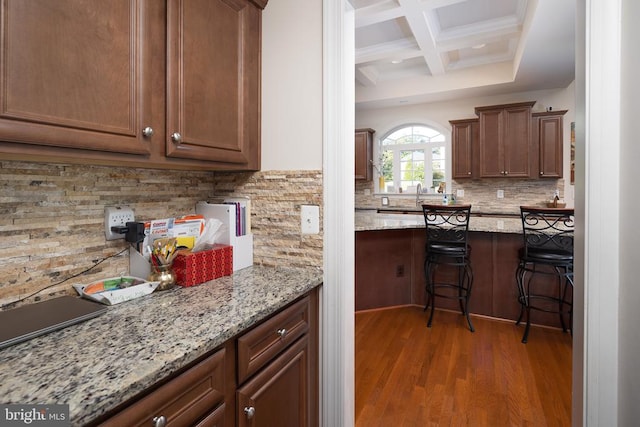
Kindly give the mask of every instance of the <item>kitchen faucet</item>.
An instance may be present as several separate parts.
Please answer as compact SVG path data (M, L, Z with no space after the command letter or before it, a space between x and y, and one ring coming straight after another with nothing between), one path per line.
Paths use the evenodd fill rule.
M420 203L420 195L422 191L422 187L421 183L419 183L417 184L416 197L416 207L418 207Z

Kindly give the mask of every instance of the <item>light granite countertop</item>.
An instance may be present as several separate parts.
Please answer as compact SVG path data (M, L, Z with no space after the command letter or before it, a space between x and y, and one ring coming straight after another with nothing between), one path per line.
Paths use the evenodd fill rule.
M421 228L425 228L425 222L422 214L381 212L379 213L375 210L355 210L355 231L368 231ZM469 231L482 232L515 233L522 233L522 224L521 220L518 216L507 214L503 215L495 214L484 214L471 212L469 226Z
M0 350L0 394L2 404L69 404L71 426L81 426L113 409L117 405L134 397L142 391L179 370L322 283L322 271L318 269L281 268L254 266L237 271L232 275L189 288L176 288L110 307L106 313L94 319Z

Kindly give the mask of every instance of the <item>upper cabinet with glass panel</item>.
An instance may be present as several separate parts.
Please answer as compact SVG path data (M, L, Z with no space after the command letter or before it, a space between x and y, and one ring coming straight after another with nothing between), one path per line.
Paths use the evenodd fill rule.
M435 193L443 189L450 180L450 174L448 164L449 149L447 139L444 134L430 127L419 124L410 124L396 128L383 137L378 148L378 158L377 171L384 178L379 180L377 191L388 193L408 193L415 194L419 184L424 193Z

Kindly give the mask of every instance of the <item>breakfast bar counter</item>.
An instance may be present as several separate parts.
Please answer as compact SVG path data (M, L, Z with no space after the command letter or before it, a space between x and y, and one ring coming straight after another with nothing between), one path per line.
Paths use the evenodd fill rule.
M392 230L402 229L425 228L423 215L420 212L392 210L385 211L372 209L368 210L355 210L355 231ZM518 214L505 213L501 214L489 213L474 213L472 210L469 226L469 231L508 233L521 233L522 225L520 218Z
M219 347L226 342L322 284L322 271L318 269L282 268L253 266L238 271L231 275L189 288L175 288L109 307L106 313L94 319L0 350L0 394L3 404L68 404L71 426L84 425L101 416Z

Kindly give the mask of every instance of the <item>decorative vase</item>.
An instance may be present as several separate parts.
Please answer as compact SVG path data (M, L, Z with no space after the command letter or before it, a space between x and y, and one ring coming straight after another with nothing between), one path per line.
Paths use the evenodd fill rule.
M153 265L152 270L148 278L149 281L160 282L156 290L165 290L170 288L176 284L176 277L171 265Z

